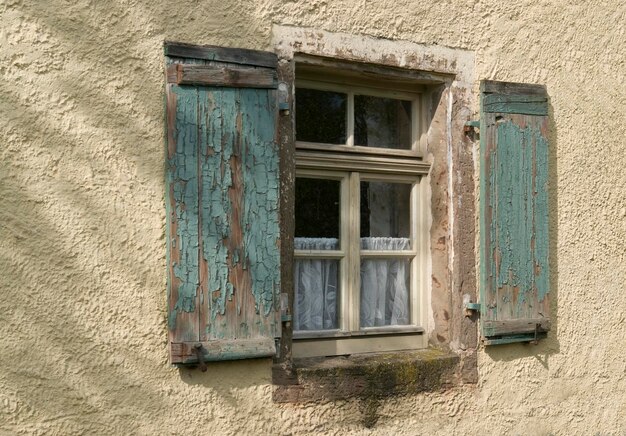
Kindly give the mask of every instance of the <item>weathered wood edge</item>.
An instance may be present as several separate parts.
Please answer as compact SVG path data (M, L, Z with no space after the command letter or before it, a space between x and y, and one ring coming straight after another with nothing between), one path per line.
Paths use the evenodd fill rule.
M542 340L547 338L547 332L541 332L536 335L532 334L527 334L506 336L500 337L485 338L481 341L485 346L496 345L501 345L519 343L528 343L537 341Z
M545 85L510 82L494 81L486 80L482 80L480 84L480 93L493 93L509 95L534 95L547 96L547 90Z
M200 59L207 60L234 63L244 65L257 66L271 68L277 68L278 59L276 54L269 52L248 49L230 48L208 45L196 45L185 43L169 41L164 41L165 56Z
M203 360L208 361L237 360L252 358L271 357L275 355L276 351L275 342L273 338L259 338L257 339L246 339L216 340L196 342L181 342L177 343L173 342L170 344L171 352L171 364L195 364L199 362L194 348L197 343L202 345Z
M548 108L546 103L528 102L518 102L502 103L499 102L495 103L483 103L483 113L491 113L527 115L542 116L548 116Z
M416 84L430 84L428 85L442 84L450 82L455 78L455 74L447 72L420 70L368 63L354 60L346 60L306 54L296 52L294 55L298 68L307 69L307 67L324 67L330 71L349 72L358 74L364 76L374 76L379 79L382 78L406 80Z
M532 319L497 320L489 320L483 321L483 330L485 336L496 336L528 333L541 332L548 332L551 328L551 322L549 318L534 318Z
M289 318L292 314L295 306L294 297L294 282L293 273L294 257L295 195L295 117L288 115L294 113L294 99L295 65L293 60L281 59L277 69L279 81L285 85L283 92L287 109L280 112L277 124L280 166L279 204L281 265L281 294L286 295L286 307L284 311L285 321L281 323L282 331L276 361L282 364L287 374L291 365L292 355L292 347L293 325Z
M259 68L241 68L219 67L210 65L188 64L170 64L167 68L167 77L168 83L183 85L218 86L244 88L265 88L274 89L278 87L276 72L274 69Z

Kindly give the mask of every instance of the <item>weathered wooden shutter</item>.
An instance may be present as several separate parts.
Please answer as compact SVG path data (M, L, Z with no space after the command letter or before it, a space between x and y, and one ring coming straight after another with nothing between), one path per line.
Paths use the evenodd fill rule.
M548 103L545 87L537 85L485 81L481 83L480 144L480 300L482 334L484 343L488 345L516 342L533 341L545 336L550 327L548 294L550 282L548 251L549 246L548 221Z
M225 360L271 356L275 354L275 338L280 337L279 302L280 271L278 198L279 186L279 158L276 138L277 106L276 96L277 80L276 75L277 59L274 54L256 51L166 43L167 190L168 315L171 364L195 363L199 360Z

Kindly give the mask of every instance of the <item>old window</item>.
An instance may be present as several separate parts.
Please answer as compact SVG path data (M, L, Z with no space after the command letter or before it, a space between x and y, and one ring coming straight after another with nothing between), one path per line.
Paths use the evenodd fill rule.
M363 352L425 348L429 344L464 352L460 355L417 351L393 356L398 371L435 359L437 368L454 368L458 364L465 380L475 379L475 321L465 317L461 301L473 293L474 204L472 150L463 133L470 93L473 58L455 50L445 54L414 44L315 33L326 42L312 46L303 44L309 34L298 29L284 28L274 53L166 42L167 177L168 319L171 363L206 366L202 361L273 357L277 402L302 397L302 379L308 360L334 364L326 359L296 359L305 356L357 355ZM432 386L433 372L420 372L409 385L418 389L426 381ZM333 54L346 52L346 47L368 47L368 52L350 51L351 60L336 59ZM337 388L323 381L337 399L355 394ZM295 53L304 47L312 48L313 53ZM372 384L354 383L369 392ZM373 363L362 353L363 361L356 366Z
M346 354L357 352L420 348L424 346L423 333L424 280L427 257L427 213L425 174L429 167L422 159L420 85L410 82L390 84L381 79L363 79L341 71L327 71L321 76L318 69L300 64L296 69L296 167L294 265L294 356Z

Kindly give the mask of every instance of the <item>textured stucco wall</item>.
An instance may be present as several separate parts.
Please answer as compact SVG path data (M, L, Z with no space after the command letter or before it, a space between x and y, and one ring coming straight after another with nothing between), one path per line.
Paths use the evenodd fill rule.
M176 2L124 0L6 0L0 4L0 346L0 434L372 434L623 434L626 430L626 267L624 263L626 232L626 126L626 3L618 1L517 1L459 0L443 2L257 0L253 2L194 0ZM475 50L476 78L545 83L551 96L552 132L551 178L553 275L552 286L556 326L549 339L538 346L511 345L479 353L479 386L367 404L353 401L315 406L276 405L272 403L269 360L215 364L206 374L171 368L167 362L165 311L165 245L163 185L163 39L269 50L272 22ZM379 418L373 429L366 429L361 422L374 412Z

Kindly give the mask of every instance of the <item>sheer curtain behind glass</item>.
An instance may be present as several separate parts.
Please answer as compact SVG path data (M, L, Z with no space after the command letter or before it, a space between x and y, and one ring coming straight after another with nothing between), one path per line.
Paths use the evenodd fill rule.
M362 259L360 272L361 286L360 327L373 327L393 325L405 325L409 323L409 292L410 262L404 258L386 258L382 259ZM408 238L372 237L368 238L361 238L361 248L369 250L405 250L410 248L410 242Z
M310 330L337 329L337 308L339 269L339 261L332 259L298 259L295 263L295 270L294 274L296 307L294 321L294 330ZM295 238L295 250L327 250L338 249L338 240L334 238Z
M363 259L361 263L361 302L360 315L362 327L372 327L392 325L405 325L409 323L409 275L410 262L403 258ZM339 261L330 259L298 259L295 263L295 290L296 312L294 323L294 330L317 330L337 328L338 275ZM410 248L409 238L371 237L361 239L362 248L369 250L404 250ZM337 248L338 240L331 238L295 238L295 250L328 250Z

